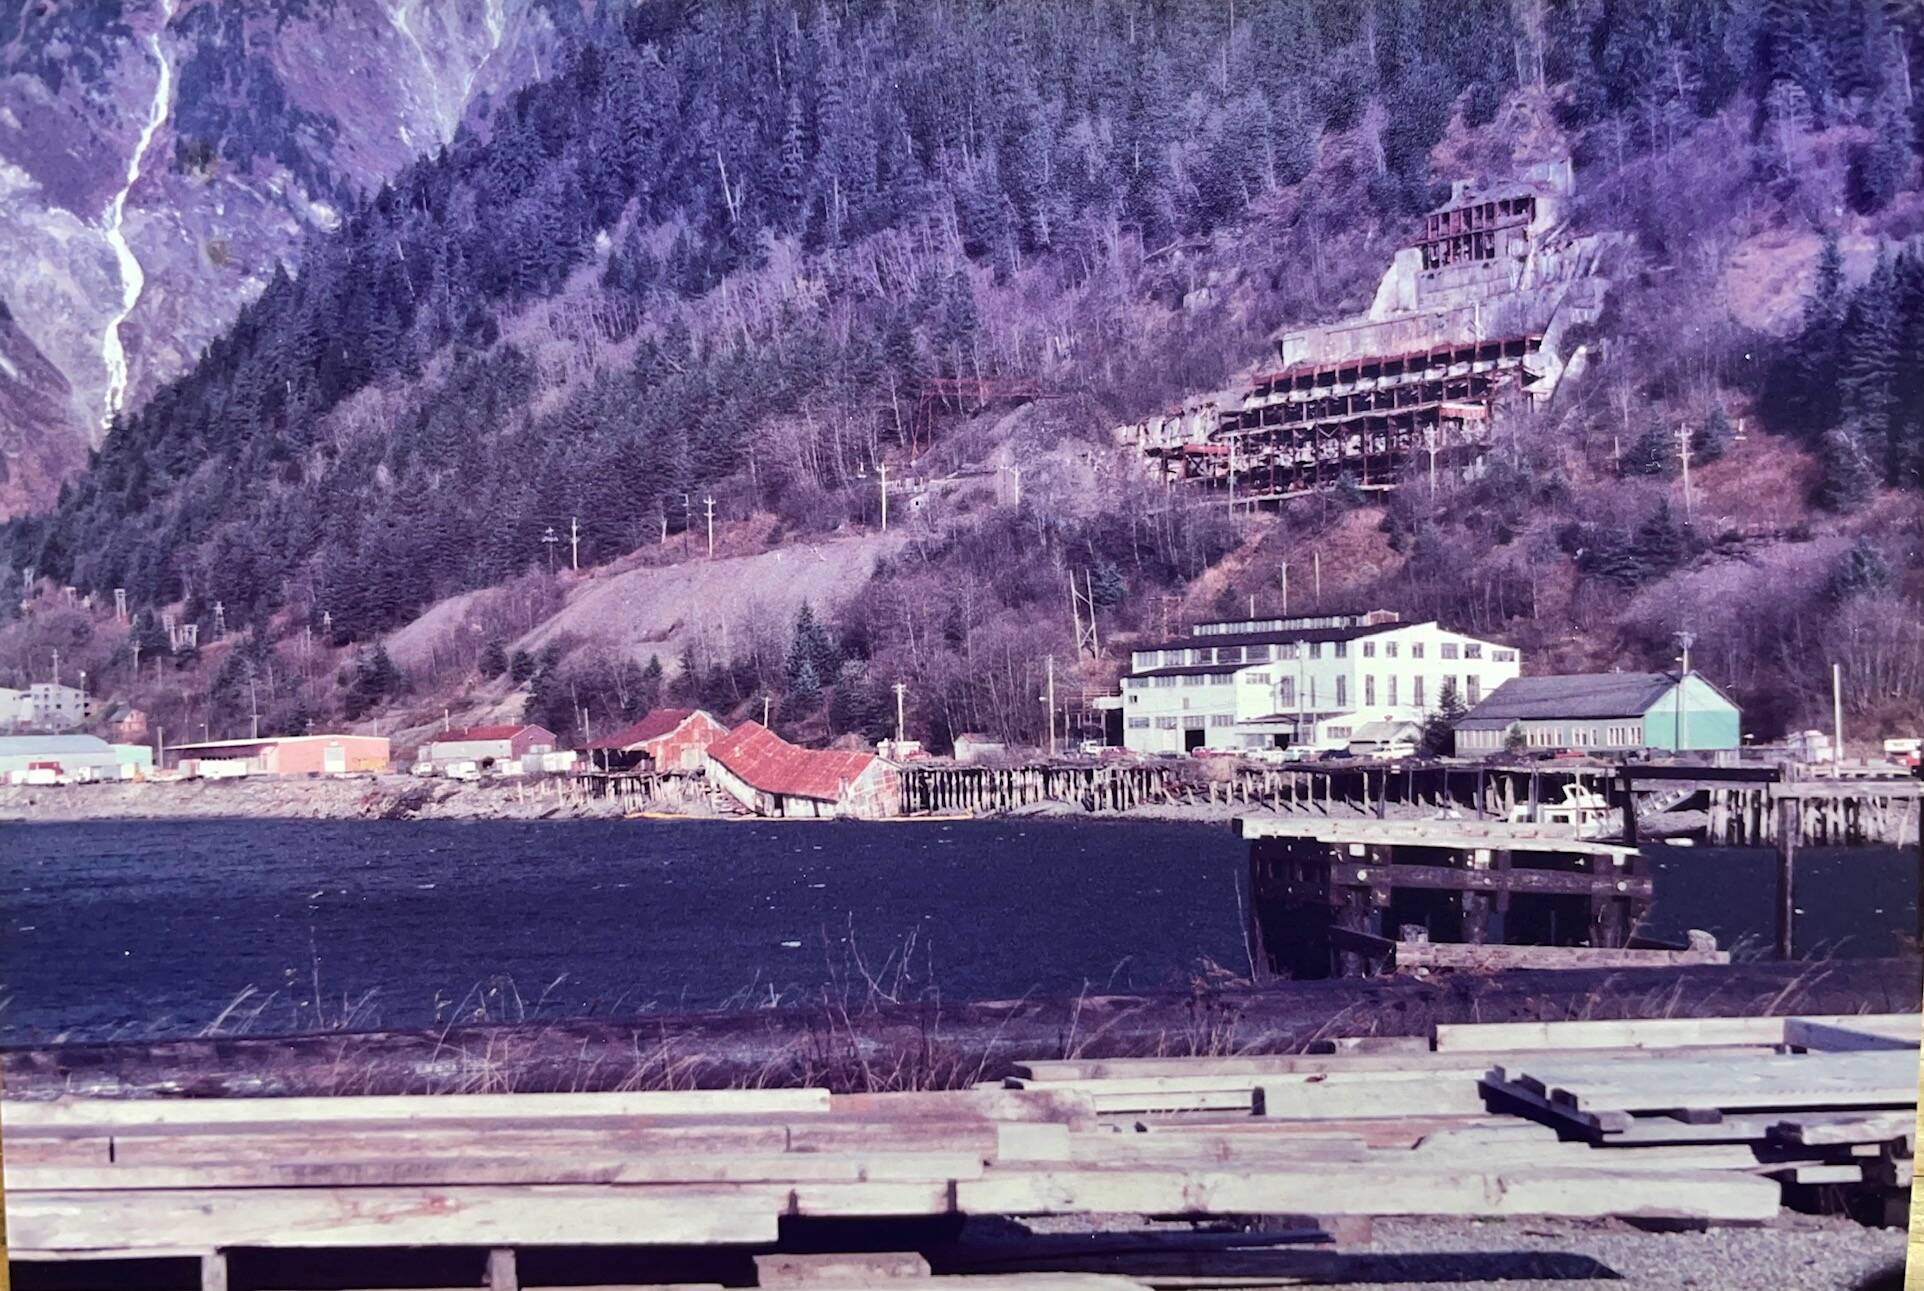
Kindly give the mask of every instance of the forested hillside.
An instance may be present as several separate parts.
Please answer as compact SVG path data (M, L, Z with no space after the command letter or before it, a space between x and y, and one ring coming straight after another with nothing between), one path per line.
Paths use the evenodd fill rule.
M1288 553L1314 545L1343 593L1503 634L1564 664L1665 663L1680 625L1704 637L1701 656L1780 726L1806 702L1826 627L1788 612L1764 624L1720 619L1689 580L1756 576L1804 605L1878 614L1897 640L1917 616L1917 489L1924 480L1924 259L1899 250L1924 224L1917 184L1917 15L1858 0L1244 0L1240 3L806 4L681 1L613 12L556 70L318 235L190 372L122 421L53 511L7 529L13 569L205 621L217 601L258 657L302 626L361 647L442 597L546 569L546 534L579 519L581 563L605 563L699 523L706 495L733 519L774 516L778 541L876 522L876 467L921 453L951 466L1011 448L988 423L962 427L944 379L989 377L1047 396L1019 426L1021 454L1096 464L1008 507L930 522L823 636L797 631L793 650L684 660L674 685L724 707L785 691L814 732L877 727L888 680L914 678L919 728L937 742L971 726L1033 736L1039 661L1068 646L1064 571L1092 573L1108 632L1267 596ZM1363 305L1390 253L1451 176L1504 173L1563 152L1576 156L1584 223L1635 237L1601 337L1601 368L1573 398L1508 430L1509 450L1480 484L1372 503L1351 491L1244 518L1134 482L1103 432L1260 362L1271 329ZM663 683L619 676L639 662L556 655L517 670L554 723L617 718ZM1670 445L1679 419L1698 426L1700 513L1680 518ZM1924 696L1924 659L1896 651L1877 704ZM406 685L370 653L357 674L357 713ZM313 687L283 673L274 711L318 715ZM1770 247L1819 270L1780 282L1758 268Z

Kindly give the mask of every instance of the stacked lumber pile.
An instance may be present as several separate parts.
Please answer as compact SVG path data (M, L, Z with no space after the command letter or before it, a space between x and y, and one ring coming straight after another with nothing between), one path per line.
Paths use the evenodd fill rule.
M1900 1198L1911 1185L1920 1018L1900 1016L1441 1026L1431 1040L1335 1041L1321 1054L1037 1061L1000 1086L945 1092L836 1095L813 1089L560 1094L6 1103L4 1116L8 1234L14 1259L196 1258L208 1286L224 1287L226 1248L470 1247L491 1251L492 1284L512 1288L517 1246L730 1246L774 1253L811 1221L923 1221L1055 1215L1305 1218L1304 1231L1343 1234L1373 1215L1625 1217L1712 1222L1770 1220L1793 1187L1853 1187ZM1097 1291L1130 1283L1013 1269L985 1286ZM913 1258L904 1268L853 1274L851 1284L939 1283Z

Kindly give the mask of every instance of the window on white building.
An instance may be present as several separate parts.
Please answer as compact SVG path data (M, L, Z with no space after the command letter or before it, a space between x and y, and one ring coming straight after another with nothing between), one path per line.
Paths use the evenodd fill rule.
M1334 643L1334 654L1336 658L1344 658L1348 657L1348 643L1344 641L1338 641Z
M1291 642L1283 644L1278 647L1279 653L1278 658L1289 660L1297 658L1299 651L1299 644Z
M1170 730L1176 729L1177 723L1176 717L1172 716L1160 716L1155 719L1156 725L1158 729Z
M1387 703L1391 706L1396 706L1398 702L1398 677L1392 673L1387 679Z
M1309 653L1308 657L1313 660L1322 658L1321 651L1322 643L1318 642L1313 642L1309 644Z
M1147 729L1151 726L1151 719L1147 717L1132 717L1128 719L1129 728L1138 730Z
M1396 641L1384 642L1385 656L1389 658L1394 658L1398 657L1399 645Z
M1422 676L1413 677L1412 688L1412 705L1420 709L1425 707L1425 682Z
M1411 650L1410 657L1413 659L1421 659L1425 657L1425 647L1423 643L1416 642L1411 643Z
M1456 659L1458 656L1458 647L1456 643L1450 642L1441 643L1440 651L1442 659Z
M1257 671L1245 674L1245 681L1250 684L1267 685L1270 681L1270 674L1266 671Z
M1234 715L1224 714L1218 714L1209 716L1208 723L1211 728L1224 728L1232 726L1234 722Z
M1362 652L1364 657L1368 658L1372 658L1376 656L1376 644L1373 642L1364 642Z
M1162 675L1152 678L1153 685L1158 688L1171 688L1178 684L1179 678L1172 675Z
M1369 706L1374 706L1376 702L1376 679L1373 674L1364 676L1364 703Z
M1481 692L1480 677L1473 674L1466 677L1466 702L1473 707L1480 702Z
M1467 659L1479 659L1483 657L1483 649L1481 643L1470 643L1466 642L1463 647L1463 657Z
M1280 680L1280 706L1293 706L1296 702L1294 678L1285 676Z
M1339 674L1335 679L1335 686L1336 704L1339 708L1347 705L1347 676Z
M1208 678L1209 685L1227 685L1233 682L1234 678L1234 673L1222 673L1213 675Z
M1352 734L1352 728L1348 726L1332 726L1327 728L1327 735L1332 740L1348 740Z

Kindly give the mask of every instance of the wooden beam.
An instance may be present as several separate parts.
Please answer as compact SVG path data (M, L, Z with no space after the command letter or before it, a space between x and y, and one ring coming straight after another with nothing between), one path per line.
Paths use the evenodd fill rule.
M777 1239L777 1217L785 1202L783 1190L767 1188L558 1186L536 1190L524 1187L303 1189L9 1192L9 1247L22 1252L114 1252L127 1248L198 1256L214 1246L338 1247L771 1243Z
M487 1263L488 1291L521 1291L515 1249L497 1247L489 1250Z

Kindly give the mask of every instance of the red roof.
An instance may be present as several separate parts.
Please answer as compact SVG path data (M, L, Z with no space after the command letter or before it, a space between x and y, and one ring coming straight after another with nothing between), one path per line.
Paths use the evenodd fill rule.
M498 724L478 726L447 732L437 737L435 743L454 742L512 740L525 730L540 729L546 734L545 728L535 728L527 724Z
M807 750L789 743L759 724L749 720L709 746L707 754L753 788L769 793L829 801L839 799L843 788L857 780L878 759L870 753Z
M616 750L623 749L670 734L699 711L694 709L654 709L635 722L603 738L592 741L586 748Z

